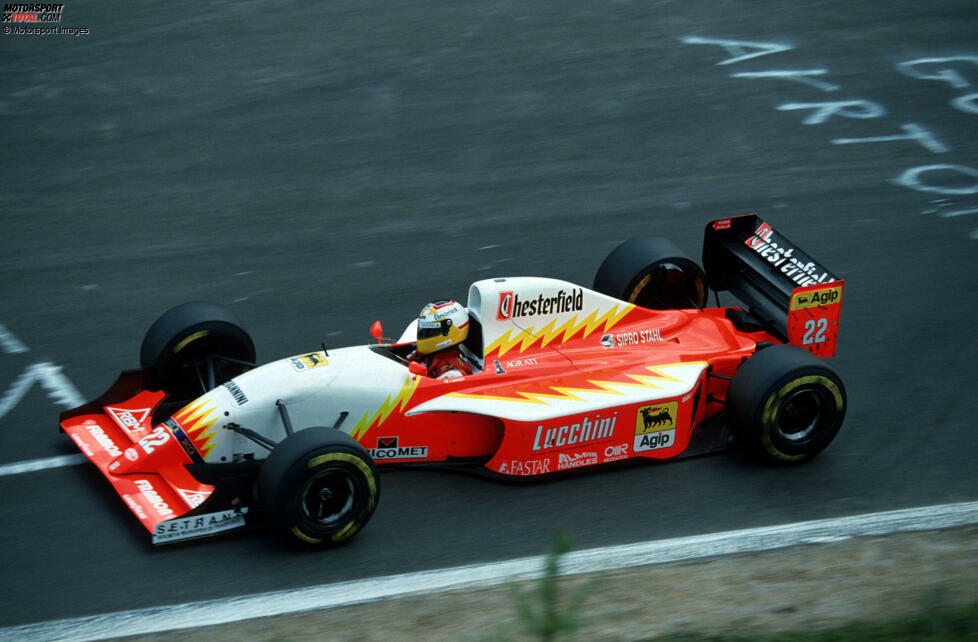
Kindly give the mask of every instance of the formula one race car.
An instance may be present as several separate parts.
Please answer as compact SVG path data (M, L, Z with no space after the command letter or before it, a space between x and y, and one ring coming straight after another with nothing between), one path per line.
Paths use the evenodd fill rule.
M806 460L821 452L838 433L846 410L846 393L840 378L818 358L834 355L844 283L755 215L711 221L704 234L703 269L662 238L636 238L617 247L600 266L592 289L543 277L494 278L471 284L466 310L471 327L461 349L475 370L464 376L439 380L408 359L419 336L415 320L397 342L383 342L379 322L371 329L377 343L338 349L320 349L256 367L253 341L227 310L211 303L188 303L169 310L150 327L141 346L141 369L124 372L105 395L61 415L61 427L99 469L159 544L201 537L260 523L312 545L330 546L349 539L367 523L379 500L378 468L424 464L473 468L500 477L546 476L625 460L678 458L726 449L733 444L758 458L782 463ZM709 290L732 292L745 307L706 307Z

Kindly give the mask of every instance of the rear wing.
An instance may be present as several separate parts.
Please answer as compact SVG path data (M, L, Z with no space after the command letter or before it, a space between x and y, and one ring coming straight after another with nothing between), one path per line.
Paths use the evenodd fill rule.
M844 282L757 216L753 215L714 220L706 226L703 251L703 263L710 288L719 291L729 291L746 305L748 312L765 326L766 330L783 341L801 346L820 357L829 357L835 353Z

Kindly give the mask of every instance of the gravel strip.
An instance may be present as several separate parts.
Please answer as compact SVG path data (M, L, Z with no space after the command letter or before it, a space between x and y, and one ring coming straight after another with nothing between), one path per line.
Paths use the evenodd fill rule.
M743 634L832 627L853 621L878 621L919 614L938 602L949 604L978 603L978 527L850 539L753 554L652 566L562 579L559 584L564 599L581 589L587 593L581 613L584 623L574 640L641 640L676 632L732 633ZM517 591L536 600L535 581L514 585L407 598L154 635L123 638L130 641L158 641L175 639L299 641L306 640L529 640L516 613Z

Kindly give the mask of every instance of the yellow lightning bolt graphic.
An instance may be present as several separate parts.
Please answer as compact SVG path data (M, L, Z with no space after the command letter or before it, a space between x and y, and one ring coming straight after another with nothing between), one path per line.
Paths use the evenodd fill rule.
M409 402L421 380L420 376L413 376L404 383L396 396L389 395L383 403L372 415L369 411L364 414L358 422L351 433L354 438L359 439L373 426L379 426L383 424L392 412L396 410L403 411Z
M614 305L599 316L599 310L595 310L582 320L578 321L578 314L572 317L559 327L555 327L557 319L554 319L538 330L532 327L522 330L509 330L489 344L484 353L489 354L498 349L499 357L514 349L518 352L522 352L539 342L541 346L546 346L560 337L559 344L583 330L582 338L587 337L597 329L603 326L603 332L613 327L629 312L636 306L630 304L626 304L622 306Z
M683 383L683 380L676 378L663 369L677 366L700 365L706 367L708 362L690 362L686 363L644 367L653 374L625 373L625 376L636 382L600 379L586 379L587 386L544 386L553 392L522 390L514 390L516 396L487 395L450 392L448 397L540 404L547 405L547 399L584 402L588 400L575 393L607 394L623 396L622 388L662 388L661 383Z
M213 449L215 440L217 435L216 431L210 430L216 421L218 416L216 409L207 402L196 401L177 412L174 417L200 452L205 458Z

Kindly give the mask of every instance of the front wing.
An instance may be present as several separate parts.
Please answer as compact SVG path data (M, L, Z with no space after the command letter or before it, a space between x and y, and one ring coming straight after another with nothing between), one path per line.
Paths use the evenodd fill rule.
M162 391L141 391L131 397L112 402L112 389L95 401L62 413L61 428L105 477L130 510L153 536L153 542L159 544L203 537L245 526L247 506L228 506L226 502L207 501L214 495L215 486L198 481L186 468L192 461L165 423L152 427L153 412L166 396ZM132 373L125 373L113 387L117 391L132 392ZM119 386L126 379L129 386Z

